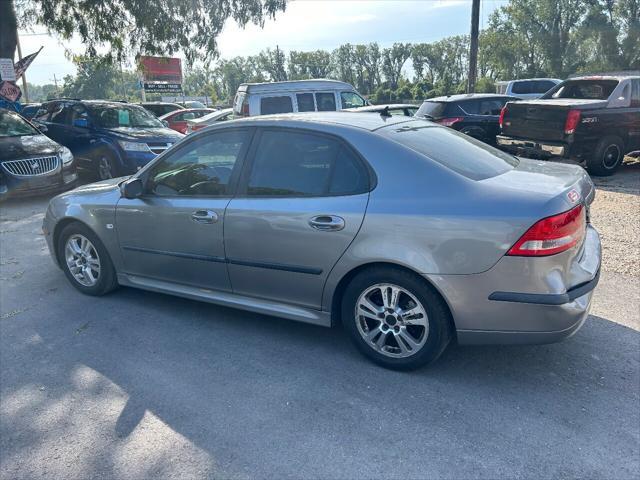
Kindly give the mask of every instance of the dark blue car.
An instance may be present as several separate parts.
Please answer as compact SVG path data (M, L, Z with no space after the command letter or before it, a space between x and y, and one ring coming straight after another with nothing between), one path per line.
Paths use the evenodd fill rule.
M43 104L34 121L47 127L47 136L70 149L76 159L78 168L90 170L100 179L105 179L132 174L185 136L169 128L142 107L126 103L100 100L88 100L84 101L63 99L53 101Z

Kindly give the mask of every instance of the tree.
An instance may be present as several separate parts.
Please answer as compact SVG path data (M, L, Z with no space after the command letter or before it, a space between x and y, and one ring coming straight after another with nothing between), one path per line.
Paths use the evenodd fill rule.
M134 98L138 92L136 75L131 71L127 71L112 63L105 57L89 58L82 56L73 57L73 62L77 68L76 76L69 75L65 76L61 94L65 97L88 99L98 99L107 98L127 100Z
M269 81L287 81L286 60L285 54L276 46L275 50L268 48L258 55L258 68L265 73Z
M387 48L382 51L382 68L387 81L392 89L397 89L401 76L402 68L411 55L411 44L407 43L394 43L391 48Z
M42 25L68 40L76 33L86 47L86 55L90 57L96 56L98 47L105 44L108 48L108 58L121 60L131 54L172 54L182 51L191 65L196 58L209 60L217 55L217 39L227 19L234 19L241 27L250 22L261 25L268 18L285 9L286 0L104 0L97 1L60 0L0 0L0 57L14 58L17 31L16 12L23 26Z
M289 77L291 80L317 78L326 78L331 76L332 67L331 62L331 57L330 53L322 50L308 52L292 51L289 54L289 58L287 63L288 67Z
M334 72L338 79L342 81L354 84L354 61L353 63L354 47L348 43L343 45L342 45L333 51L332 56L332 62L334 66Z

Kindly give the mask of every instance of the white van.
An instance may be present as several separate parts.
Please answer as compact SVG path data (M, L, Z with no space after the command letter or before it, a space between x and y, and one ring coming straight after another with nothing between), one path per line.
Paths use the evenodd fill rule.
M316 80L307 80L261 83L244 83L240 85L234 99L233 105L234 117L263 115L281 113L321 111L334 111L349 108L358 108L369 104L349 83L334 80L318 79Z
M496 93L504 95L513 96L522 99L532 99L539 98L558 84L563 80L552 78L533 78L531 79L527 79L504 81L500 81L496 83Z

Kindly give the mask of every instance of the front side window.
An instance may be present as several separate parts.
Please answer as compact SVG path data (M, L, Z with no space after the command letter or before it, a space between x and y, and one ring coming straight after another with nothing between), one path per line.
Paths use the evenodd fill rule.
M245 130L234 130L214 133L198 139L181 148L159 161L151 170L147 181L146 190L150 193L160 196L224 196L229 194L229 183L233 169L249 140L249 132Z
M280 96L278 97L263 97L261 100L261 114L263 115L283 113L288 113L293 112L293 107L291 97L287 96Z
M263 133L258 144L247 188L247 194L254 196L291 196L295 197L333 195L346 195L366 192L369 184L368 174L356 157L342 142L328 137L305 133L269 130Z
M357 108L365 106L366 102L361 96L354 92L341 92L342 109L351 108Z
M89 107L93 121L98 127L107 129L126 128L163 128L164 126L159 120L145 109L141 107L130 105L103 105L97 104Z
M318 111L336 111L336 102L334 93L330 92L324 93L315 93L316 98L316 102Z
M8 111L4 111L0 110L0 137L15 137L35 135L39 135L39 132L36 130L28 123L19 116Z
M296 98L298 106L298 112L304 112L315 111L315 107L313 95L312 93L300 93L296 94Z

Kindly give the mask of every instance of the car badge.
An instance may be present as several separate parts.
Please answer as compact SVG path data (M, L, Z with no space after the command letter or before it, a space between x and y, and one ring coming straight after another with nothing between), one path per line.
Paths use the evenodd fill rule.
M38 162L35 162L31 164L32 171L33 170L38 170L40 166Z
M575 203L579 200L580 196L580 194L574 189L573 189L567 193L567 196L569 200L573 203Z

